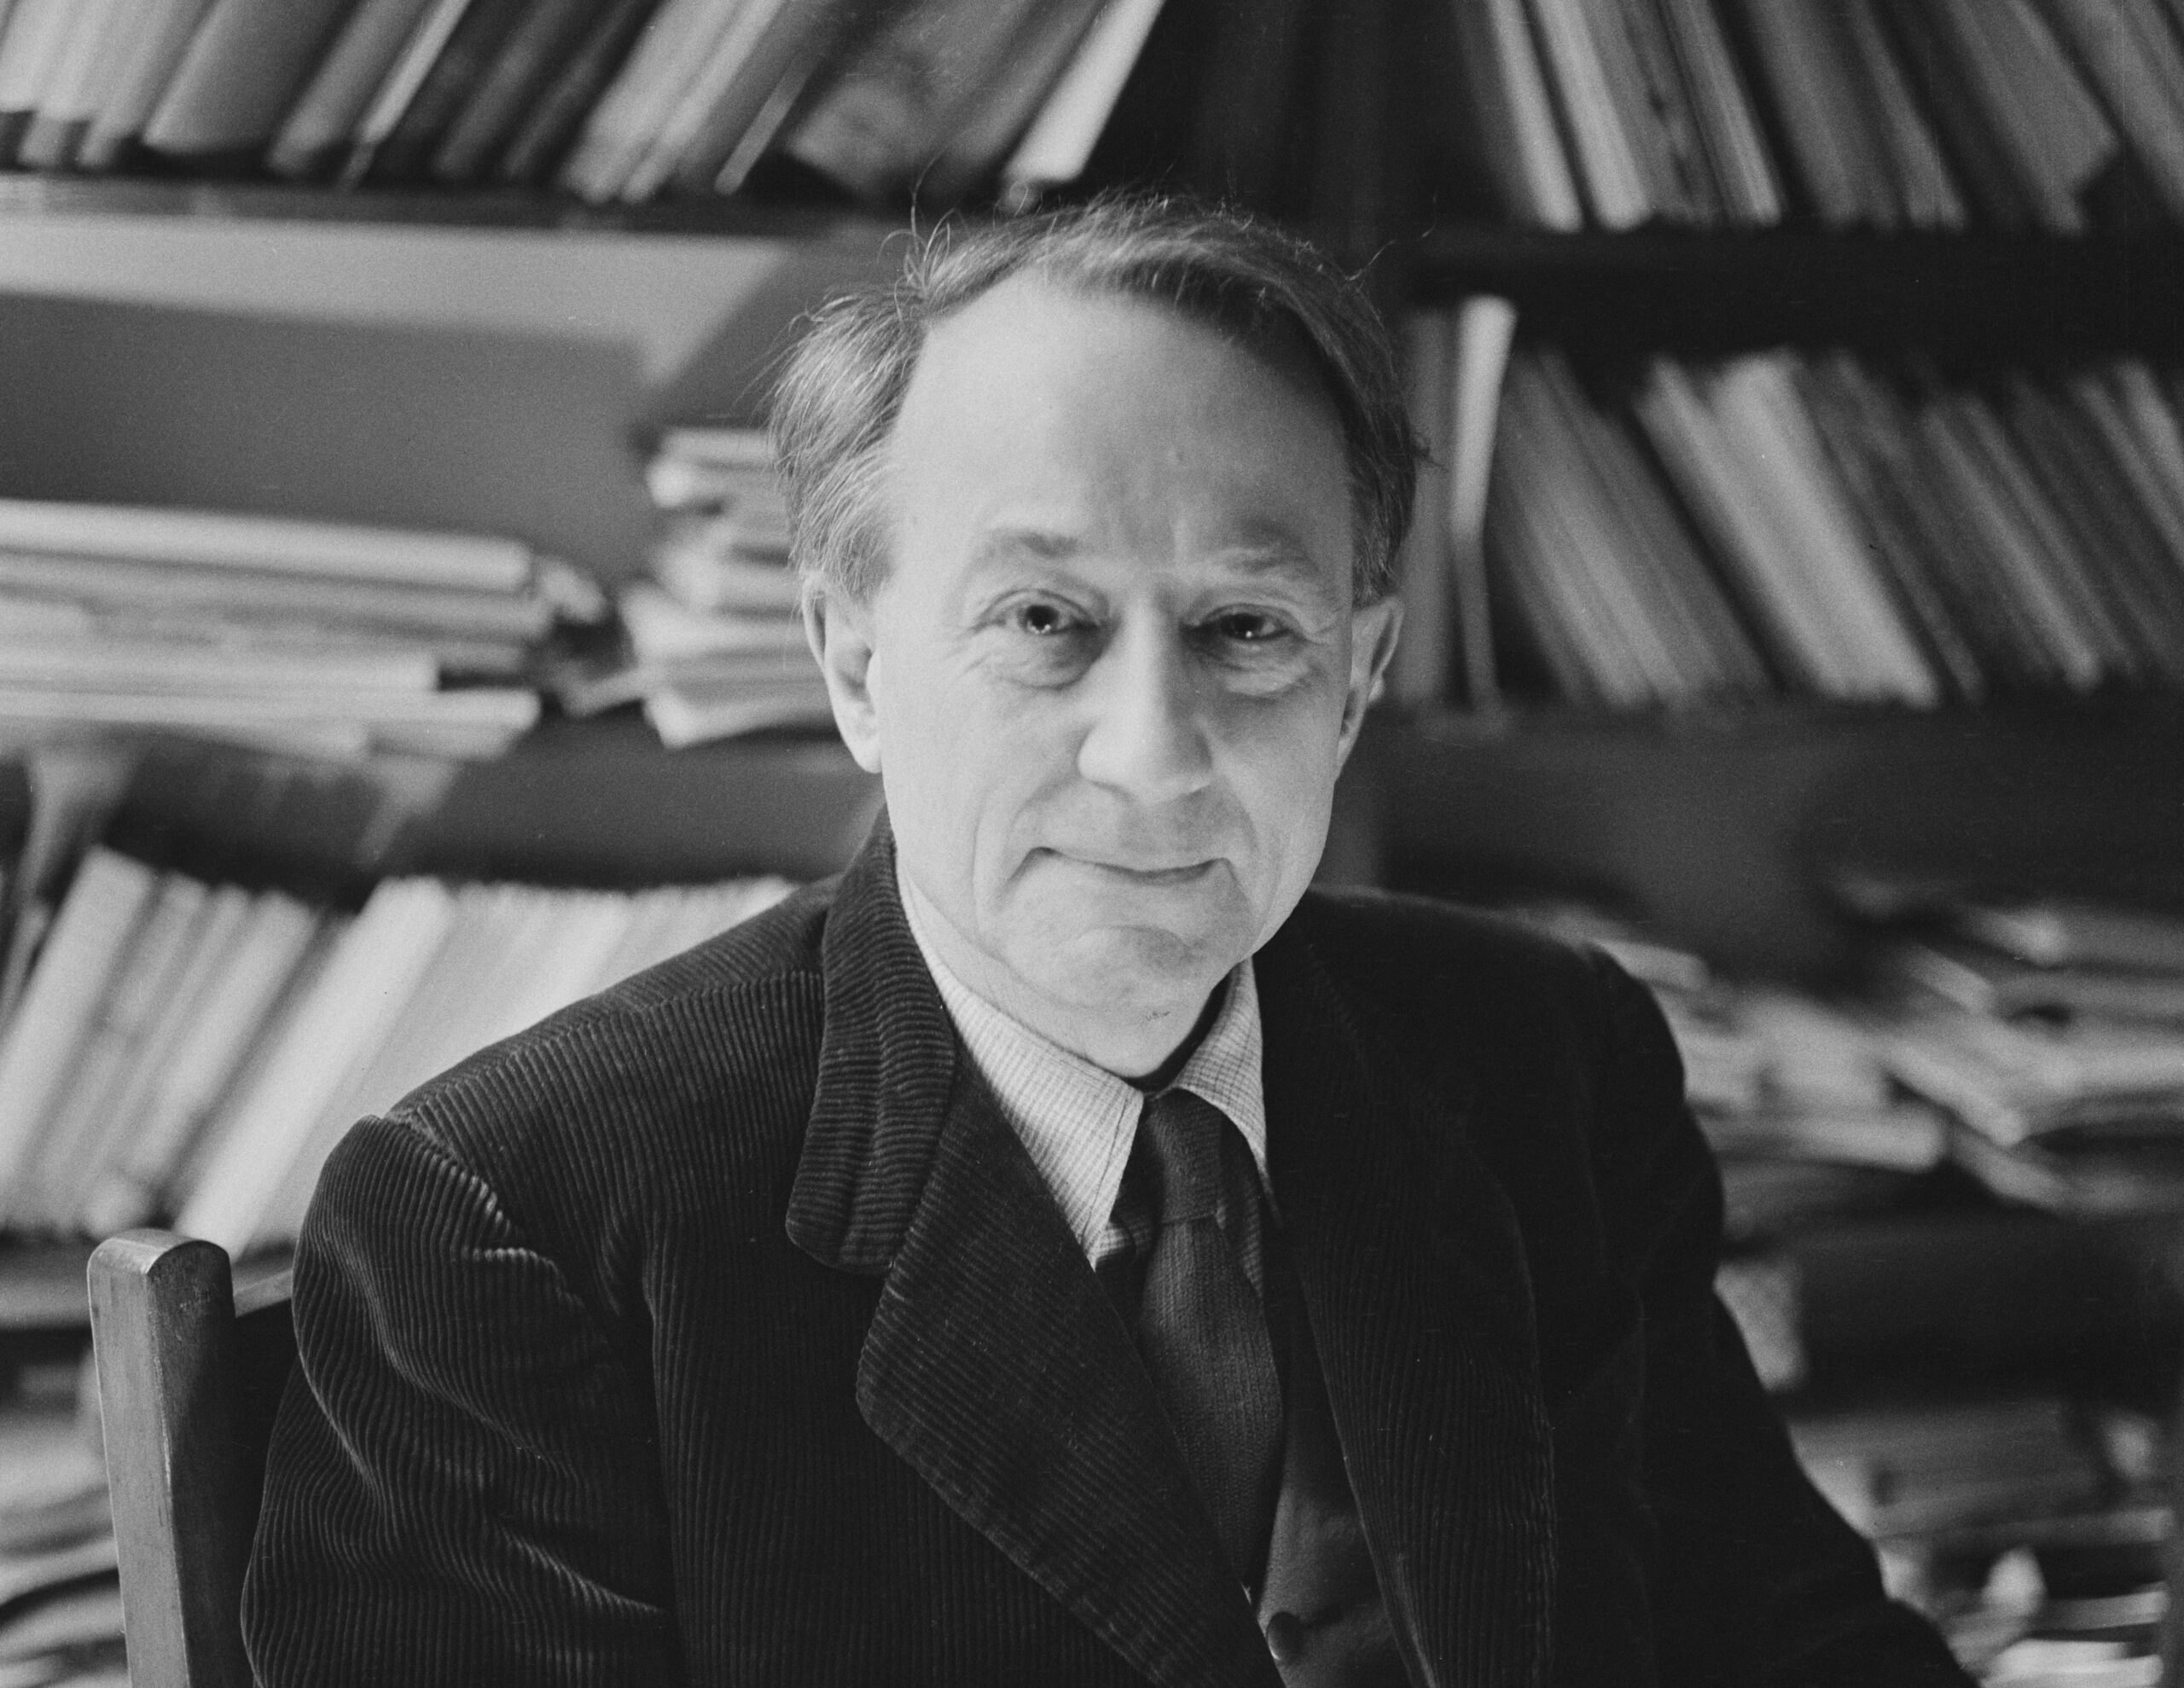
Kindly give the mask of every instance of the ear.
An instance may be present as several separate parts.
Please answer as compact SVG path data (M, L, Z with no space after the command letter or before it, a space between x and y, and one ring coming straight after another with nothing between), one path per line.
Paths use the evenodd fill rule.
M824 677L839 733L861 769L876 774L880 765L879 722L870 688L870 672L874 653L873 619L869 607L843 597L831 596L816 586L806 592L802 607L806 639Z
M1394 654L1403 618L1403 605L1398 598L1389 596L1352 612L1350 666L1339 743L1339 763L1346 760L1357 739L1367 710L1383 693L1385 674Z

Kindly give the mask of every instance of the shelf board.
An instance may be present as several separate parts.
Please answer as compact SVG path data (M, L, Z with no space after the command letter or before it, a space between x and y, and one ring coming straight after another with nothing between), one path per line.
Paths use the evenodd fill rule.
M520 190L385 189L345 190L315 185L244 179L85 177L0 171L0 219L59 217L189 218L255 223L302 223L559 232L649 234L764 240L816 240L854 229L891 229L896 223L867 212L817 206L761 204L738 198L661 200L640 205L595 205L566 194Z
M1774 339L1833 339L1968 349L2122 345L2170 351L2184 345L2184 229L2075 237L1976 232L1652 229L1576 233L1469 226L1433 230L1397 253L1408 268L1409 296L1441 303L1482 291L1507 294L1533 325L1549 334L1615 345L1736 345Z
M1520 702L1482 711L1442 706L1391 715L1377 728L1393 740L1420 747L1455 746L1507 740L1641 740L1705 745L1728 738L1747 740L1879 738L1932 739L2094 734L2106 739L2169 739L2184 735L2184 694L2146 693L2086 697L2062 693L1926 708L1886 702L1867 703L1786 699L1682 709L1618 710L1545 702Z
M85 1272L91 1245L78 1242L37 1243L25 1242L0 1250L0 1335L78 1330L89 1325Z

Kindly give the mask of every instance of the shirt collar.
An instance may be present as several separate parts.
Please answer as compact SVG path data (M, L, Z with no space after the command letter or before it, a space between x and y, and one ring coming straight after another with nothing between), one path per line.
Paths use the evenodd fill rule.
M1054 1195L1068 1225L1089 1255L1097 1252L1110 1221L1146 1096L1136 1086L1069 1052L985 1001L956 976L931 943L916 898L897 879L909 925L967 1050ZM1247 957L1231 972L1216 1019L1172 1082L1222 1110L1246 1142L1263 1186L1267 1181L1266 1128L1262 1075L1262 1031L1252 963Z

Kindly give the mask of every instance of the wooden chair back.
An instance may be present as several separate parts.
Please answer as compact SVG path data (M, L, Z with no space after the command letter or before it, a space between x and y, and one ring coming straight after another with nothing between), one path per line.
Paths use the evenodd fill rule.
M239 1623L242 1580L258 1514L273 1415L295 1354L287 1272L257 1278L235 1292L228 1255L215 1244L144 1229L106 1240L90 1260L89 1288L106 1454L113 1499L131 1688L250 1688Z

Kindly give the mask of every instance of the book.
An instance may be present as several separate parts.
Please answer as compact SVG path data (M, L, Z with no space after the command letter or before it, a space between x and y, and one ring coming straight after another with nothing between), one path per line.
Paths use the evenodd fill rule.
M1593 220L1609 229L1627 229L1647 221L1660 210L1639 154L1642 137L1626 126L1627 112L1618 99L1591 15L1579 0L1527 0L1543 59L1549 68L1570 148Z
M84 1196L85 1183L110 1137L130 1125L114 1111L131 1076L131 1064L152 1018L176 987L200 937L211 888L183 874L162 872L73 1060L66 1090L44 1125L41 1151L9 1190L0 1218L9 1228L50 1233L69 1229Z
M328 161L341 187L356 187L369 176L380 146L393 134L474 0L433 0L432 5L415 16L410 29L377 82L346 141L346 148Z
M0 498L0 549L290 572L485 592L520 590L531 583L534 566L529 547L508 539L186 509Z
M1091 8L1083 0L1043 7L1024 0L994 0L983 7L965 7L938 0L908 0L883 18L876 32L860 42L815 94L808 109L785 131L780 145L785 154L863 200L884 203L908 194L926 170L948 154L953 135L975 115L979 103L1008 88L1018 58L1043 67L1042 94L1061 64L1043 47L1063 20L1088 20ZM968 167L958 157L948 165L950 183L963 180ZM1002 141L990 163L997 166L1014 134Z
M443 941L452 918L451 894L436 881L407 880L383 883L343 934L250 1088L239 1099L176 1227L188 1235L206 1238L238 1255L251 1240L265 1204L275 1195L307 1132L358 1054L375 1046Z
M471 0L391 130L377 142L363 178L381 184L407 183L422 180L441 142L468 98L531 6L531 0Z
M973 97L951 114L934 139L938 143L916 175L915 191L931 204L950 205L962 201L994 180L1066 73L1093 26L1102 0L1052 0L1032 11ZM1357 113L1357 121L1332 127L1318 149L1324 165L1337 138L1354 138L1368 127L1366 113ZM1363 195L1372 171L1345 172L1351 201ZM1361 18L1343 32L1345 40L1355 42L1369 25Z
M2184 1035L2163 1027L2104 1023L2059 1027L2009 1021L1937 1008L1907 1018L1890 1029L1885 1047L1890 1070L1906 1088L1948 1110L1964 1123L2006 1147L2063 1132L2104 1134L2113 1139L2184 1134Z
M1885 961L1890 974L1972 1012L2004 1018L2036 1014L2184 1024L2184 972L2158 972L2073 966L2042 966L2018 960L1981 945L1943 941L1904 943L1888 953Z
M1889 175L1871 129L1856 46L1845 33L1849 9L1824 0L1735 0L1738 15L1780 122L1803 194L1817 220L1828 227L1895 226L1899 211L1889 188Z
M1554 102L1522 0L1451 0L1449 14L1457 34L1465 86L1505 213L1529 225L1573 231L1583 223L1583 208L1573 170L1556 124Z
M111 84L125 42L140 19L123 0L78 0L61 46L49 68L37 111L18 144L16 163L21 169L55 170L70 165Z
M1657 450L1769 637L1774 657L1823 696L1895 699L1922 705L1937 700L1940 685L1874 571L1857 518L1826 469L1824 452L1796 397L1788 364L1780 357L1760 356L1722 365L1696 380L1679 365L1655 361L1634 407Z
M55 598L126 613L148 610L211 614L241 624L317 622L490 640L529 640L542 636L556 619L555 606L539 596L192 565L185 566L0 550L0 591Z
M1697 141L1712 181L1721 221L1734 226L1769 226L1782 220L1785 206L1778 176L1750 95L1739 72L1719 16L1707 0L1656 0L1664 32L1688 100Z
M516 185L535 185L557 168L595 107L653 21L660 0L612 0L512 134L495 168L500 181Z
M767 115L776 128L789 102L775 97L787 85L792 102L823 55L855 19L862 0L747 0L735 12L693 78L665 113L619 190L629 202L649 199L672 182L694 192L730 191L720 181L732 158L770 142L773 131L752 137L752 128Z
M435 179L456 184L481 181L498 152L608 3L608 0L543 0L527 10L501 49L486 65L432 156L430 170Z
M1894 203L1904 223L1914 228L1955 229L1966 226L1969 212L1931 123L1914 90L1910 75L1882 19L1882 0L1845 0L1842 14L1846 44L1889 176Z
M1159 17L1163 0L1106 0L1066 68L1002 168L1002 200L1005 207L1021 211L1033 206L1048 190L1076 181L1082 174Z
M213 156L263 149L270 141L352 0L215 0L194 34L142 132L146 148L173 157Z
M1398 558L1397 590L1403 603L1403 625L1387 679L1389 697L1398 705L1418 709L1438 703L1451 694L1454 663L1449 600L1453 588L1449 524L1438 518L1447 505L1454 438L1453 416L1455 313L1439 310L1416 314L1404 326L1404 369L1408 410L1424 450L1418 471L1415 514Z
M2029 0L1931 0L1953 50L1953 63L1973 100L1978 102L2033 210L2038 225L2056 233L2081 233L2090 226L2085 197L2097 180L2122 154L2122 137Z
M561 187L595 203L615 197L678 95L700 68L709 48L732 20L733 0L663 0L611 83L584 119L577 144L558 171Z
M78 167L90 172L116 168L136 143L210 5L212 0L149 0L137 13L134 30L118 50L112 80L90 119L74 159Z
M97 1006L155 889L152 870L110 850L93 850L78 868L18 1005L0 1035L0 1191L15 1192L32 1162L49 1114L69 1074L71 1064L90 1031Z
M67 43L76 13L67 0L19 0L5 18L5 35L0 35L0 166L13 163Z
M37 637L0 625L0 687L48 687L57 692L112 690L140 693L194 691L220 693L305 691L322 685L334 691L430 692L437 688L439 666L429 652L415 647L345 647L334 640L314 645L267 642L238 645L225 641L70 635L51 629Z
M1956 909L1953 923L1961 933L2021 961L2041 968L2088 967L2166 973L2184 972L2184 919L2150 912L2064 899L2053 899L2019 903L1972 903Z
M2041 15L2066 44L2078 69L2099 92L2106 108L2125 136L2170 218L2184 219L2184 48L2151 0L2042 0Z
M268 167L277 174L298 178L330 174L346 154L379 91L428 12L438 9L435 0L359 0L278 129L265 155Z
M148 1221L171 1208L172 1186L198 1138L249 1059L252 1048L275 1018L276 1006L311 973L314 947L332 944L341 924L277 891L252 895L227 948L208 943L200 947L196 992L183 998L191 1005L181 1026L169 1034L172 1059L159 1065L148 1060L142 1086L126 1100L131 1134L87 1192L78 1219L87 1233L96 1235Z

